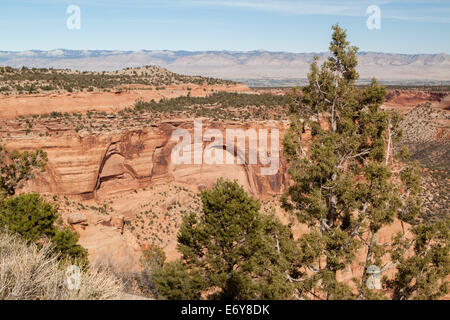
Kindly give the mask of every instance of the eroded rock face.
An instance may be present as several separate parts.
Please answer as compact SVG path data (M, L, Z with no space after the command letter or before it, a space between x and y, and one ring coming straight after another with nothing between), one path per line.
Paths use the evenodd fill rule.
M150 198L164 198L167 204L176 201L185 203L178 195L169 191L163 195L151 190L155 186L159 188L175 184L188 187L190 199L197 192L210 187L221 177L235 179L258 198L262 198L282 193L287 185L286 164L281 152L277 172L272 175L265 175L260 172L269 165L249 163L249 151L259 153L260 146L254 136L247 140L243 150L237 142L233 164L174 164L171 157L172 151L179 141L170 139L175 129L185 129L191 137L191 147L194 148L193 120L185 120L173 120L138 128L117 129L100 133L82 134L69 129L61 134L48 136L28 135L17 132L3 138L2 143L10 150L30 150L41 149L48 153L48 164L44 173L37 173L35 179L28 182L23 191L65 196L70 200L83 200L84 206L76 206L74 201L71 207L60 211L64 221L79 235L79 243L89 251L89 259L93 262L110 263L121 269L129 271L138 269L142 246L137 237L137 232L132 232L130 222L137 220L137 216L154 205L158 215L151 220L156 224L169 210L154 203L149 207ZM246 123L230 122L222 123L203 120L203 131L214 129L222 132L225 141L226 129L235 129L250 130L268 129L268 142L272 129L279 129L279 148L282 149L282 139L288 124L278 121L271 121ZM176 229L170 229L170 233L164 233L162 228L157 235L166 240L163 248L172 259L178 256L176 249ZM98 207L113 200L114 211L100 212L93 209L86 210L82 209L93 206ZM215 151L226 153L226 145L219 145ZM237 155L245 155L243 163L237 164ZM205 150L212 140L201 143L201 150ZM145 231L141 230L138 235L146 236ZM70 201L65 201L60 198L63 204Z
M428 102L435 107L444 109L449 106L449 96L447 93L443 92L421 91L419 90L390 90L386 96L385 105L387 107L394 108L400 111L405 111L405 112L419 104Z
M99 134L81 135L75 132L68 132L63 135L48 137L17 137L4 140L6 147L11 149L26 150L41 149L47 152L49 161L45 172L37 175L26 187L27 191L65 195L79 195L86 199L105 198L113 194L142 188L155 183L162 183L174 181L198 186L198 189L212 186L220 176L237 180L250 192L260 197L283 192L286 185L286 165L280 153L278 168L275 174L265 175L262 169L267 166L258 161L256 165L249 162L249 151L259 154L258 135L250 138L246 142L244 149L235 142L234 164L174 164L171 160L171 154L174 147L179 141L171 139L173 131L178 128L187 130L192 138L192 151L194 148L193 121L181 120L179 121L169 121L145 128L130 130L117 130ZM279 149L283 148L281 141L286 129L286 123L274 121L245 124L234 122L222 123L204 122L203 132L211 128L222 132L225 144L216 150L227 153L225 142L226 129L251 130L267 129L269 140L272 129L279 129ZM238 154L245 157L243 163L239 163L236 159ZM201 148L205 149L211 142L204 141Z

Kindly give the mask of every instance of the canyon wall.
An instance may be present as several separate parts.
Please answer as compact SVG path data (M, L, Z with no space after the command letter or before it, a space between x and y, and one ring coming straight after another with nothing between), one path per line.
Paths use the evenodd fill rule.
M147 128L115 130L98 134L79 134L70 130L61 135L44 136L40 137L23 135L3 138L3 144L9 149L28 150L41 149L48 153L48 162L45 172L37 174L34 180L27 183L26 191L64 195L77 195L85 199L102 199L114 194L146 187L156 183L181 182L200 189L211 186L220 176L238 180L249 192L262 197L283 192L286 184L286 164L282 157L279 157L278 169L275 174L265 175L262 169L266 166L259 163L249 163L249 152L255 152L259 157L260 146L257 140L257 135L246 140L244 149L235 141L234 164L174 164L171 160L171 154L174 147L179 141L170 139L175 129L185 129L193 138L193 121L185 120L173 121L165 121ZM279 149L282 149L282 139L288 124L281 122L269 121L246 124L231 121L226 123L212 122L203 122L203 133L210 129L219 130L226 138L226 129L241 130L245 134L249 129L259 134L259 129L267 129L269 146L272 129L279 129ZM214 152L228 152L225 143ZM240 164L237 160L238 155L245 155L245 160ZM203 142L201 146L203 150L212 142ZM192 150L197 142L192 138Z

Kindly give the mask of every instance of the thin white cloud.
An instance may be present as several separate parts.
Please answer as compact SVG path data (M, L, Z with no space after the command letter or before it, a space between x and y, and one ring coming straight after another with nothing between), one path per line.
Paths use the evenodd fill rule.
M383 18L399 20L404 20L420 22L427 22L450 23L450 2L447 0L129 0L125 1L121 0L75 0L76 3L81 6L119 7L122 8L161 8L192 7L223 7L254 11L261 11L270 12L275 14L298 15L319 15L352 16L361 17L366 16L366 10L369 5L378 5L381 9ZM48 4L65 4L74 2L73 0L16 0L20 2L28 2Z
M387 19L406 20L420 22L427 22L450 23L450 5L449 1L439 0L424 1L424 0L412 0L407 1L403 0L314 0L260 0L256 1L248 0L185 0L179 2L181 3L199 6L217 6L239 8L250 10L269 11L275 13L294 15L325 15L348 16L366 16L366 10L369 5L378 5L382 10L382 16Z
M191 0L190 3L194 5L203 6L216 6L231 7L267 11L298 15L343 15L358 16L363 14L368 5L364 5L364 1L355 2L353 1L291 1L281 0L275 1L271 0L261 1L230 1L198 0ZM374 2L373 0L369 2Z

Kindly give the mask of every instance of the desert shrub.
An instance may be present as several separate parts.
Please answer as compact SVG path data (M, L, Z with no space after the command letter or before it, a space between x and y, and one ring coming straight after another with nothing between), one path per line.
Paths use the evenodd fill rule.
M26 151L22 152L14 151L10 152L0 145L0 196L11 196L15 194L16 189L23 187L24 182L33 178L34 178L34 171L40 170L44 171L47 160L47 154L41 150L37 150L33 152Z
M204 281L199 273L195 271L189 271L187 266L179 261L167 263L161 268L154 271L153 276L153 280L160 298L163 298L171 300L181 300L200 299Z
M57 218L57 214L55 209L51 204L47 203L37 194L22 194L17 196L8 198L1 203L0 210L0 226L5 227L11 231L19 234L28 241L36 241L43 237L47 237L52 238L55 234L55 229L54 224Z
M142 267L154 269L161 268L164 264L166 257L165 252L158 246L154 245L150 247L150 248L143 251L143 255L141 260L141 264L144 266Z
M44 238L51 240L55 250L60 254L59 259L75 259L83 263L87 263L87 252L83 247L77 244L78 238L76 234L68 229L64 229L60 230L55 224L58 219L57 209L51 204L45 201L37 194L21 194L16 196L7 198L0 202L0 229L6 229L19 235L28 242L35 242Z
M158 292L154 280L153 275L162 268L166 259L164 251L158 245L153 245L148 249L144 250L140 261L141 267L140 271L132 274L129 272L119 272L117 273L127 286L130 291L134 291L138 294L153 298L160 298L161 296Z
M54 236L51 240L53 244L55 251L60 253L60 258L68 260L74 260L81 264L85 265L88 263L87 254L87 250L81 246L77 244L78 240L77 234L66 228L67 229L57 230Z
M81 280L79 290L68 290L66 283L66 265L61 265L57 256L49 243L39 247L32 243L28 243L17 235L1 232L0 237L0 300L66 300L70 299L85 300L94 300L119 299L122 295L122 283L107 269L103 267L91 267L81 270Z
M55 87L54 87L50 85L44 85L39 88L44 91L48 91L55 90Z
M206 97L198 97L182 96L170 99L162 99L158 102L152 100L148 102L139 100L135 103L134 107L136 111L145 110L143 111L163 112L184 110L186 106L201 105L219 105L225 108L235 107L238 108L243 108L249 106L255 106L257 107L264 106L268 107L283 106L287 103L286 97L269 94L245 94L226 92L219 92Z

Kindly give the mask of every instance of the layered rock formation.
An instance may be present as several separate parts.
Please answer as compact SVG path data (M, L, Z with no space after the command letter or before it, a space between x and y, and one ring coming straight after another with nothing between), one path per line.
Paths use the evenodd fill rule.
M245 149L240 148L236 141L236 151L233 156L244 155L246 160L240 165L237 160L232 164L174 164L171 160L171 152L178 142L170 139L174 130L183 128L193 136L193 122L188 120L168 121L146 128L109 131L101 134L80 134L70 131L60 135L45 137L20 136L4 138L3 142L7 148L22 150L42 149L47 152L49 161L45 172L37 174L36 178L28 183L26 191L64 195L78 195L86 199L102 199L114 194L141 188L157 183L179 182L191 185L197 185L199 189L211 186L220 176L238 180L247 190L256 195L263 196L282 193L286 183L286 172L284 159L280 158L277 172L272 175L265 175L261 169L266 166L259 163L249 163L249 152L259 153L258 142L251 139L246 141ZM259 129L267 129L270 138L271 128L279 130L279 138L282 138L286 127L286 123L273 121L247 124L235 122L222 123L204 122L203 132L209 129L219 130L225 138L227 129L242 129L244 133L250 129L257 133ZM225 143L222 147L223 152L227 152ZM211 142L204 142L203 149Z

